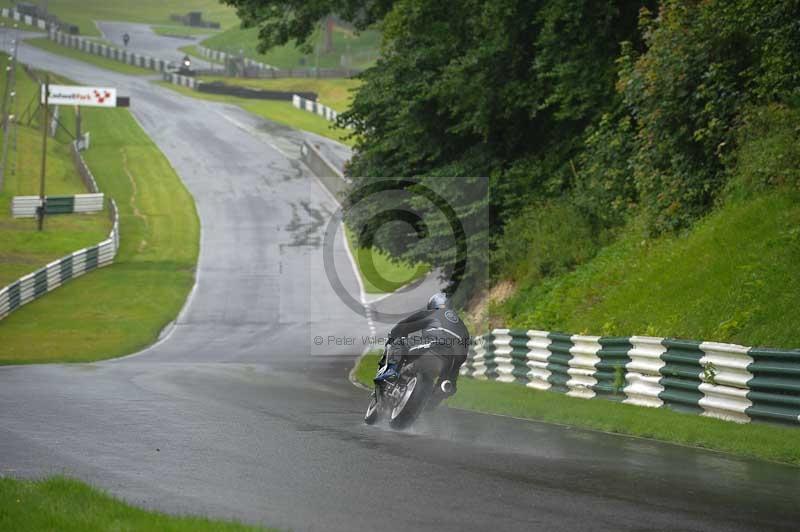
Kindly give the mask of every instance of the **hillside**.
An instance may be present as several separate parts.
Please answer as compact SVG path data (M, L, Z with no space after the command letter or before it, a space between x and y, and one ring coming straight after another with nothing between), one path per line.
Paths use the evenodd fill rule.
M595 258L569 272L541 281L521 281L515 294L503 304L493 306L492 321L497 325L612 336L651 335L789 348L800 347L800 329L797 314L800 297L800 190L785 188L731 200L683 234L651 239L642 236L641 226L633 224L612 244L601 249Z

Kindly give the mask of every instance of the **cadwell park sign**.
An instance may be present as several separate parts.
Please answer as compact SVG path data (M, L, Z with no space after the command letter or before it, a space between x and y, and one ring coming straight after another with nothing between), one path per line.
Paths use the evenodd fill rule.
M41 101L50 105L70 105L104 107L117 107L117 89L109 88L88 87L80 86L49 85L49 95L45 95L46 88L43 84Z

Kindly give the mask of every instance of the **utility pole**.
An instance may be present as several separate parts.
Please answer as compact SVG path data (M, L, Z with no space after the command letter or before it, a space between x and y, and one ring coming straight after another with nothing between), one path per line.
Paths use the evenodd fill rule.
M10 62L6 69L7 75L6 83L0 116L2 121L3 133L2 157L0 160L0 192L2 192L4 185L4 180L8 157L9 137L10 127L9 123L13 116L10 111L13 107L13 100L16 94L16 69L18 50L18 27L15 23L17 30L11 42L13 49L13 53L9 56Z
M43 138L42 149L42 160L40 182L40 205L38 213L38 230L42 232L46 206L45 186L46 170L47 144L49 121L49 74L45 77L44 94L44 110L43 108L44 117L42 125Z

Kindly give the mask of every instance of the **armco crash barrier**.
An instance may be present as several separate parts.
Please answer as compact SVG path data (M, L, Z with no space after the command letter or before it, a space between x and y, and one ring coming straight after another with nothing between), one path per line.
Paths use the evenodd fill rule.
M46 266L11 283L0 290L0 320L21 306L53 290L71 279L112 263L118 251L120 242L119 223L119 217L116 205L112 198L109 203L109 212L113 225L107 239L94 246L82 249L52 262ZM79 169L82 174L91 176L91 173L73 144L76 159L79 163Z
M305 140L301 146L301 159L310 169L327 190L340 202L344 199L351 184L351 182L336 165L323 155L321 151L311 143Z
M461 371L462 376L522 384L530 388L560 392L575 397L590 399L601 397L647 407L666 407L736 422L766 421L800 424L800 350L763 349L730 344L638 336L628 337L604 337L562 334L544 331L497 329L478 339Z
M63 46L71 48L87 53L134 66L159 72L165 72L175 68L170 62L155 58L150 56L146 56L111 46L88 39L68 34L52 29L48 33L49 39Z

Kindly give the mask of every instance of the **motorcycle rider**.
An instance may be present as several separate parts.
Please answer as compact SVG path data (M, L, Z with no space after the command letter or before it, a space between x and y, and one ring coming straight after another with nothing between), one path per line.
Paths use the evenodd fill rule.
M455 386L460 367L466 361L470 338L468 330L455 311L447 307L448 301L446 294L438 292L429 299L426 309L417 312L402 320L393 327L389 334L385 358L379 364L380 368L374 380L377 383L396 378L398 374L398 366L403 356L421 354L431 352L452 357L450 367L447 371L445 378L453 383L451 394L455 392Z

